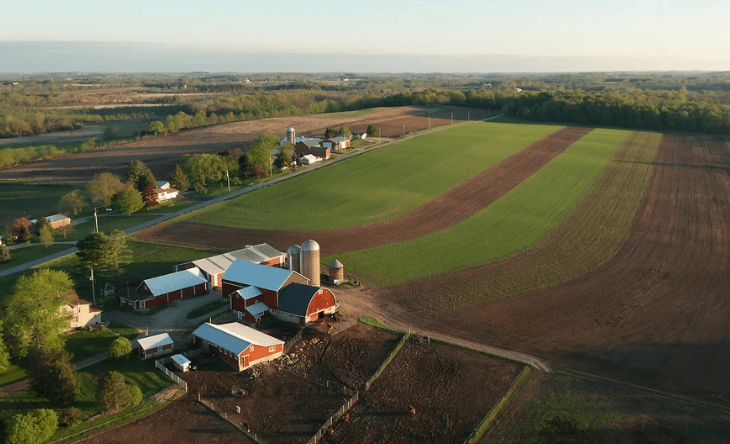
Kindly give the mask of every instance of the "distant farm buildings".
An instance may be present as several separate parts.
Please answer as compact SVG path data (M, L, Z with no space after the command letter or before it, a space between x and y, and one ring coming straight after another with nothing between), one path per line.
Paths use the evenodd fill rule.
M55 214L47 217L46 216L46 220L49 226L53 229L58 229L67 226L71 224L71 219L63 214ZM34 230L38 222L38 219L29 220L31 224L30 229Z

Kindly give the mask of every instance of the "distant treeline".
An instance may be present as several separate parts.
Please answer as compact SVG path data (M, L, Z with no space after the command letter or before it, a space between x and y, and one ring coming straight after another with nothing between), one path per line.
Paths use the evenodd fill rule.
M632 92L614 93L573 91L535 92L523 92L509 100L502 109L504 114L523 119L546 122L558 122L650 130L696 132L710 134L730 134L730 105L719 104L689 99L684 90L674 92L637 90Z

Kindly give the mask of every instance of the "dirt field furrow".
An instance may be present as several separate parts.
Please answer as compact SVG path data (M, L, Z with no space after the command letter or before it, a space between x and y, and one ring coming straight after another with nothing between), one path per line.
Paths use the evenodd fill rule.
M386 244L419 237L445 229L476 213L533 174L572 144L589 132L591 128L566 127L533 144L473 178L458 185L442 196L400 217L387 221L366 226L334 230L299 232L248 230L191 223L162 224L137 234L137 238L151 241L222 249L241 248L246 245L266 242L284 251L290 246L308 239L318 239L323 256ZM206 236L199 236L204 232Z
M677 389L716 399L730 397L730 380L725 375L730 363L730 303L727 296L730 292L730 225L728 219L730 207L730 154L722 140L676 135L664 135L653 165L651 182L628 239L613 258L600 267L572 281L507 300L477 303L464 310L429 316L409 308L393 314L400 321L557 360L575 366L585 366L668 389ZM459 285L469 285L468 276L461 275L449 283L456 292ZM426 280L421 288L430 288Z

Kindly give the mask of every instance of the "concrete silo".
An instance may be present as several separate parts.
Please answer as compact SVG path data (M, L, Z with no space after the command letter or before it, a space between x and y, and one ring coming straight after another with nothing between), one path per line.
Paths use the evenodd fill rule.
M292 245L287 251L287 258L288 266L289 270L294 271L301 274L301 247L297 245Z
M310 279L310 285L315 286L320 286L320 248L318 243L313 240L306 240L301 247L301 274Z
M287 140L293 144L297 143L296 142L296 140L295 129L292 127L288 127L287 130L287 134L286 136Z
M335 259L332 263L329 264L329 281L335 284L340 284L344 279L344 273L343 264L339 260Z

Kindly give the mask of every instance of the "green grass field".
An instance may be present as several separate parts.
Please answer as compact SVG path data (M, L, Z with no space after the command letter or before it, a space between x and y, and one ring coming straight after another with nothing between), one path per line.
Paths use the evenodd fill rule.
M383 107L377 107L375 108L371 108L359 110L338 112L320 114L316 114L316 116L326 119L331 119L335 120L349 118L358 117L371 114L387 108Z
M631 132L612 130L595 130L574 144L531 177L474 216L446 230L419 238L374 248L360 250L337 255L337 259L346 264L350 271L375 286L388 286L493 260L526 249L548 233L557 223L561 221L580 200L598 177L614 154L619 145ZM323 258L323 263L329 263L335 256Z
M73 245L59 244L58 245L54 244L46 248L44 245L34 245L30 247L15 249L10 251L10 260L6 262L0 262L0 270L2 270L20 265L46 256L54 253L68 249L73 247Z
M62 196L78 186L61 184L33 184L10 181L0 181L0 229L4 228L7 222L17 217L27 216L29 219L56 214L58 203Z
M455 185L481 172L532 143L558 130L558 126L477 123L430 134L387 147L255 192L221 203L182 217L178 220L242 228L279 230L304 230L331 229L364 225L394 218L442 195Z

